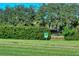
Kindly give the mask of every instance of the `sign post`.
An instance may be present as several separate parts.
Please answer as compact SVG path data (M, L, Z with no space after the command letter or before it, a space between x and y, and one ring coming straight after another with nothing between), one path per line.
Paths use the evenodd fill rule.
M48 36L48 32L45 32L44 35L44 37L47 41Z

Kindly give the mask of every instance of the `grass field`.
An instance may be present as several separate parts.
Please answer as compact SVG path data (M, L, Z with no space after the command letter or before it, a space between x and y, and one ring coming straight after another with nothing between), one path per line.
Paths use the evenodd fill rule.
M51 56L55 56L53 55L57 56L55 55L62 56L60 55L67 56L65 55L69 56L70 54L70 56L75 55L73 56L78 55L79 55L79 41L66 41L62 40L58 41L52 40L46 40L48 41L44 40L22 40L8 39L0 39L0 55L3 56L8 56L6 55L13 56L49 56L47 55Z

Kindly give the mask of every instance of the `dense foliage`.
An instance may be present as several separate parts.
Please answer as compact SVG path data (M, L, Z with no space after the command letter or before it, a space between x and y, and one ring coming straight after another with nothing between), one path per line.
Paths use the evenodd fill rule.
M24 38L24 39L29 36L30 38L27 39L36 38L33 36L31 36L35 34L33 33L32 35L32 31L31 29L33 28L31 28L27 30L23 28L20 28L20 26L23 27L21 26L25 27L24 26L27 28L28 27L36 27L37 29L34 30L34 31L39 33L41 31L38 31L38 27L39 28L43 27L49 29L55 29L60 33L63 35L69 37L67 36L78 35L75 30L76 30L77 26L79 26L79 4L53 4L49 3L51 4L41 4L43 5L39 7L41 8L36 9L32 6L28 7L30 8L26 8L22 5L19 5L13 8L12 8L8 6L4 9L6 10L2 10L1 8L0 13L0 25L10 25L14 26L11 28L10 26L9 28L7 27L5 28L4 26L0 26L1 27L0 30L0 38L8 38L6 37L11 38L9 37L13 38L17 37L15 38ZM2 33L5 32L5 34ZM31 33L29 34L26 33ZM36 33L35 35L37 36ZM18 25L18 29L17 27ZM79 30L78 28L77 30ZM38 39L40 39L39 37ZM40 34L41 36L41 33Z
M31 27L31 28L22 27L16 26L18 27L14 26L0 26L0 38L4 38L9 39L7 38L18 39L26 39L31 40L29 39L36 40L34 39L40 40L44 39L44 32L46 32L46 31L50 34L49 30L44 28L35 28Z

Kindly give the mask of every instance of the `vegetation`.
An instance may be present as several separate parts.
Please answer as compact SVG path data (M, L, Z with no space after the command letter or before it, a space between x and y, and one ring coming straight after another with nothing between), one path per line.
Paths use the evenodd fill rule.
M37 30L39 29L38 28L40 29L42 27L47 29L50 30L50 29L55 30L61 34L59 35L63 35L67 37L69 36L70 37L73 35L74 36L78 35L79 31L78 31L79 29L76 28L79 27L79 4L49 4L45 3L47 4L42 4L37 10L34 6L30 6L29 8L24 7L23 5L19 5L13 8L12 8L8 6L3 10L2 8L0 11L0 27L3 27L3 29L1 29L0 34L1 32L0 36L0 38L8 38L6 37L12 38L16 38L14 37L19 38L21 38L26 39L24 38L29 39L25 37L29 36L27 35L31 36L33 34L26 34L29 33L27 32L32 33L31 31L31 27L37 28L38 29L33 31L37 32L41 32ZM23 28L23 27L30 28L29 31L24 29ZM12 29L13 27L13 31L9 26L13 26ZM5 25L8 27L10 28L5 28L4 26ZM17 30L15 32L14 29L15 27ZM13 32L17 33L15 35L11 33L15 33ZM3 35L2 31L1 33L2 30L4 33ZM20 27L20 28L16 28L18 27ZM77 33L75 32L77 31ZM39 35L41 35L40 33ZM38 39L40 39L39 37ZM7 30L8 29L10 30ZM28 36L25 36L26 35Z
M69 55L71 56L76 55L76 56L78 55L79 57L79 41L75 41L76 40L79 40L79 4L54 4L56 3L52 4L51 3L49 4L45 3L41 5L40 6L38 9L33 6L27 7L29 8L22 6L24 5L19 5L12 8L12 7L7 6L4 10L2 9L0 9L0 39L1 37L0 42L0 55L10 55L14 56L15 54L15 56L20 55L18 56L22 55L25 56L30 55L28 56L32 55L31 56L35 55L36 57L36 55L40 56L39 55L43 56L44 54L44 56L49 55L49 56L56 55L54 56L58 55L61 56L59 55L66 56L64 55L69 56ZM49 41L51 35L55 35L54 34L62 35L65 36L65 40L59 40L59 41L54 40L50 40ZM48 40L45 40L44 35L45 32L49 34L48 38L47 38ZM70 40L72 41L68 41L66 40ZM73 40L74 40L73 42L72 40Z
M9 56L7 55L12 56L38 56L36 55L41 56L55 56L53 55L58 56L79 56L79 41L66 41L60 40L61 41L56 41L52 40L54 41L50 40L49 41L45 40L24 40L20 39L22 40L9 39L5 40L7 39L0 39L0 55Z
M30 28L25 27L21 26L23 27L19 26L8 26L4 25L6 26L0 26L0 38L4 38L8 39L8 38L21 39L26 39L31 40L29 39L34 40L42 40L40 39L44 40L44 32L48 32L50 36L50 31L49 30L45 28L41 28L29 27Z

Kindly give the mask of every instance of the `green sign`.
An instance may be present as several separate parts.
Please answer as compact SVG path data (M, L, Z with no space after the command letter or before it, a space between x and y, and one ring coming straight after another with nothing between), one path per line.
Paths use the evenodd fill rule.
M44 38L46 38L47 40L48 36L48 32L45 32L44 34Z

